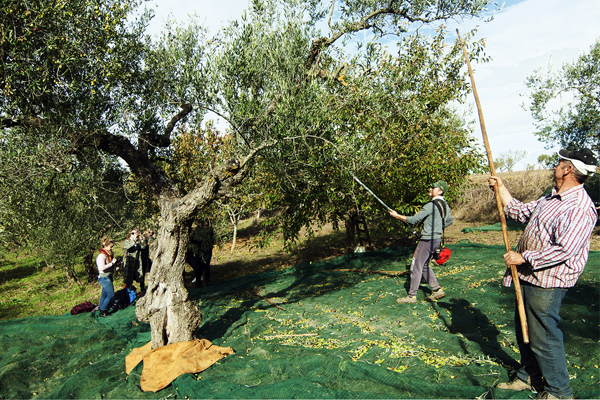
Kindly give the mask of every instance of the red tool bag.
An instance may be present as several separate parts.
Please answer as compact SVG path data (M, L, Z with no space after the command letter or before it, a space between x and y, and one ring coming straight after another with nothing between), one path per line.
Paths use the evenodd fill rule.
M434 253L434 258L437 264L440 265L444 264L450 257L451 256L451 252L450 248L446 247L444 247L436 250L435 255Z

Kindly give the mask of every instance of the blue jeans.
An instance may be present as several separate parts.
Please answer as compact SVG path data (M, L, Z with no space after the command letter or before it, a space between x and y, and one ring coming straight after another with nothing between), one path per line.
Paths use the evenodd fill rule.
M98 280L102 288L101 296L100 298L99 307L100 311L105 311L110 302L114 296L114 288L113 286L112 277L99 277Z
M551 288L547 289L535 286L525 282L521 282L521 286L525 308L529 335L529 344L523 343L523 336L520 328L521 324L518 309L515 310L515 318L516 334L521 356L521 367L517 375L521 380L526 381L530 377L532 383L540 383L543 377L545 381L544 390L559 398L568 398L574 396L570 387L562 331L557 327L561 319L559 313L562 301L567 292L567 288Z

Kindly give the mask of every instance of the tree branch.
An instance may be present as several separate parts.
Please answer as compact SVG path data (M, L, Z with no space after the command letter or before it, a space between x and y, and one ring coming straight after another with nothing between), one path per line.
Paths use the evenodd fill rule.
M149 188L152 194L158 196L178 197L179 193L178 189L168 177L163 170L157 167L150 162L147 155L135 148L128 138L108 133L101 133L92 138L94 147L105 152L122 158L128 165L134 174L135 174L142 180L144 185ZM83 147L89 143L85 143L80 147Z
M305 69L310 70L321 52L330 46L342 36L349 33L355 33L364 30L376 27L375 23L369 22L379 16L385 16L389 15L402 17L411 23L418 22L425 24L431 23L436 21L450 18L450 16L443 14L441 15L437 14L431 18L423 18L410 15L407 8L397 9L394 8L395 1L389 1L388 7L377 10L371 13L360 20L347 25L341 30L337 32L332 31L332 35L328 38L323 37L314 39L305 63ZM329 20L330 29L331 25Z
M153 164L148 157L148 145L160 147L167 147L170 143L170 136L176 124L194 110L190 104L185 103L181 105L182 110L169 121L162 135L155 135L151 137L147 135L140 135L141 142L138 150L127 137L113 134L106 132L101 132L90 136L84 132L80 132L79 136L81 140L73 140L73 150L79 150L90 146L119 157L125 161L133 173L139 176L145 186L149 188L152 194L156 196L179 197L179 192L176 186L168 177L163 170ZM51 122L40 117L26 117L19 119L0 118L0 128L22 127L27 128L38 128L46 126L50 126Z
M143 154L154 154L154 148L167 148L171 143L171 134L177 123L180 121L193 111L192 104L184 103L180 104L181 110L179 113L172 117L166 126L162 134L158 134L156 131L144 132L140 133L138 141L138 149Z
M162 139L166 137L168 141L167 145L162 147L167 147L170 143L170 136L176 124L194 110L193 109L192 105L188 103L182 103L181 106L182 110L171 119L167 125L163 134L158 137Z
M335 0L332 0L331 8L328 21L328 25L330 29L332 32L333 34L333 29L331 25L331 20L333 15L335 4Z
M585 85L569 85L571 86L566 86L560 89L553 97L558 97L561 93L566 92L573 90L579 92L582 97L587 98L599 104L600 104L600 97L596 96L592 94L587 90Z
M34 117L25 117L21 119L0 118L0 129L11 128L15 127L34 128L38 128L47 125L47 121L42 118L36 116Z

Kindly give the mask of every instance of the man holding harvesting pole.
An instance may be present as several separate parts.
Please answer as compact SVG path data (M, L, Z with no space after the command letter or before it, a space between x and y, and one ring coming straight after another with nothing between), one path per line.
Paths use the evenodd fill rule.
M530 203L523 203L514 199L499 177L493 176L489 178L489 184L492 189L496 186L505 212L511 218L527 225L515 251L510 251L503 256L507 266L516 265L522 291L529 331L529 343L524 343L522 331L515 329L521 356L521 367L515 379L509 383L499 384L496 388L514 390L539 390L537 398L572 398L573 393L570 387L562 333L558 327L561 303L568 289L575 285L587 262L590 246L590 236L599 216L593 203L582 185L596 170L597 160L589 149L584 148L576 151L559 150L558 154L560 158L559 162L554 168L554 186L552 193ZM513 279L508 270L503 281L503 286L510 286ZM520 325L519 313L515 312L516 327Z
M413 216L407 216L401 215L393 210L388 210L391 216L409 224L416 224L423 221L423 226L422 235L414 254L411 266L411 272L410 287L407 297L397 299L397 303L417 303L416 295L419 288L422 277L425 277L433 292L432 294L425 299L429 301L441 299L446 295L437 280L434 271L429 267L429 263L441 243L443 229L453 223L453 218L450 212L450 208L442 196L448 189L447 183L443 181L439 181L431 185L428 193L432 200L423 206L421 210ZM439 200L440 208L433 203Z

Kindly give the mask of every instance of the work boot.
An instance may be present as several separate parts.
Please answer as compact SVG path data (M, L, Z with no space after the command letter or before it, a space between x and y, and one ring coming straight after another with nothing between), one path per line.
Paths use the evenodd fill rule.
M495 387L499 389L512 390L520 391L525 390L534 390L534 387L530 384L530 379L526 382L518 378L516 378L510 382L506 383L500 383Z
M442 298L446 295L444 291L441 288L431 293L432 294L424 299L427 301L431 301L438 300Z
M407 295L406 297L397 299L397 303L401 304L405 303L409 303L413 304L418 302L417 301L416 296L409 296Z
M547 391L541 391L536 397L536 399L563 399L563 397L558 397ZM564 398L567 399L572 399L575 397L567 397L569 398Z

